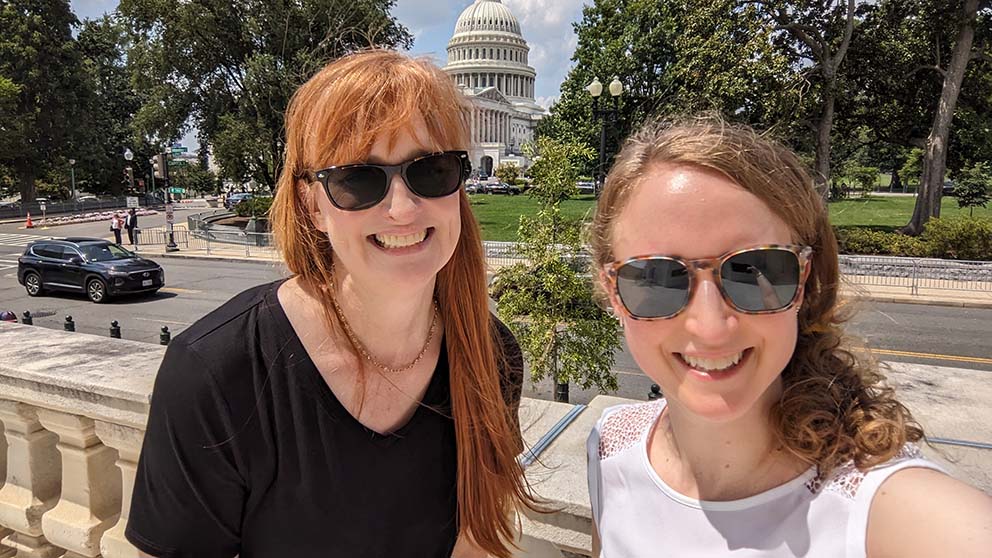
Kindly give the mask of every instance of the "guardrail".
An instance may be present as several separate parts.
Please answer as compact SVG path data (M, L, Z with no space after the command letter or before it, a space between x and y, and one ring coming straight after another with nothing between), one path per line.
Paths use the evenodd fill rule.
M986 261L949 260L941 259L848 255L839 255L841 273L852 283L862 285L898 287L908 288L913 295L918 295L921 289L931 289L979 292L992 292L992 262Z
M172 238L179 249L204 250L208 256L220 249L243 248L245 257L263 254L270 255L275 244L272 233L260 233L241 231L231 226L232 231L213 229L190 230L183 228L174 228L171 234ZM146 229L139 229L135 239L134 251L140 253L142 246L163 246L169 243L170 233L166 227L158 227Z

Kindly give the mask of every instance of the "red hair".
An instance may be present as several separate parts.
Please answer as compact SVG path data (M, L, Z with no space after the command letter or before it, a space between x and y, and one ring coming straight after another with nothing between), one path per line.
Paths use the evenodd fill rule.
M326 235L317 229L310 216L314 185L304 178L306 171L366 159L378 137L394 137L418 118L423 118L435 151L465 149L469 145L467 104L448 76L430 62L383 50L370 50L344 57L323 68L294 94L286 114L286 158L271 211L274 234L289 270L297 276L306 290L318 297L333 328L336 324L329 290L322 288L331 283L332 250ZM515 534L511 513L522 505L537 510L537 503L527 485L516 457L522 445L516 421L502 395L499 366L506 366L499 335L490 316L480 230L463 190L460 195L461 234L453 256L437 275L436 294L444 320L444 329L450 373L451 397L457 448L457 493L460 530L491 555L508 558Z

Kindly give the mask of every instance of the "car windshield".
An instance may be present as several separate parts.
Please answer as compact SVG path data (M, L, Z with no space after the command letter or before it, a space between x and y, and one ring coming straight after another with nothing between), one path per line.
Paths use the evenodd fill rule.
M88 261L106 261L131 258L135 256L131 252L115 244L88 244L80 246L80 250L84 258Z

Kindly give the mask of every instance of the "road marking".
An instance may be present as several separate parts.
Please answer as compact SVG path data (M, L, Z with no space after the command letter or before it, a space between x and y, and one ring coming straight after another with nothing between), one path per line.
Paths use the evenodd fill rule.
M160 319L154 319L138 317L134 317L133 319L143 321L162 323L177 325L184 326L188 326L192 323L183 322L179 322Z
M31 242L38 240L48 239L49 237L37 235L10 233L0 233L0 245L9 246L25 246Z
M175 287L168 287L166 288L161 288L160 291L167 292L171 292L179 294L185 293L186 294L198 294L203 292L199 290L186 289Z
M869 350L873 353L881 355L910 357L927 359L966 362L982 364L988 364L992 365L992 358L961 356L924 353L905 351L882 349L875 348Z

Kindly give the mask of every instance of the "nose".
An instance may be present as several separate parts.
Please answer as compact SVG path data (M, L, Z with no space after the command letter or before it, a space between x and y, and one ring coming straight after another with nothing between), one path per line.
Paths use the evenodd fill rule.
M716 347L728 343L738 326L738 317L734 311L723 298L717 285L714 281L710 271L699 271L695 279L696 283L695 288L684 313L684 326L688 333L703 345Z
M401 175L398 173L393 176L385 202L390 219L399 223L407 223L412 221L416 216L419 211L420 203L420 199L411 191Z

